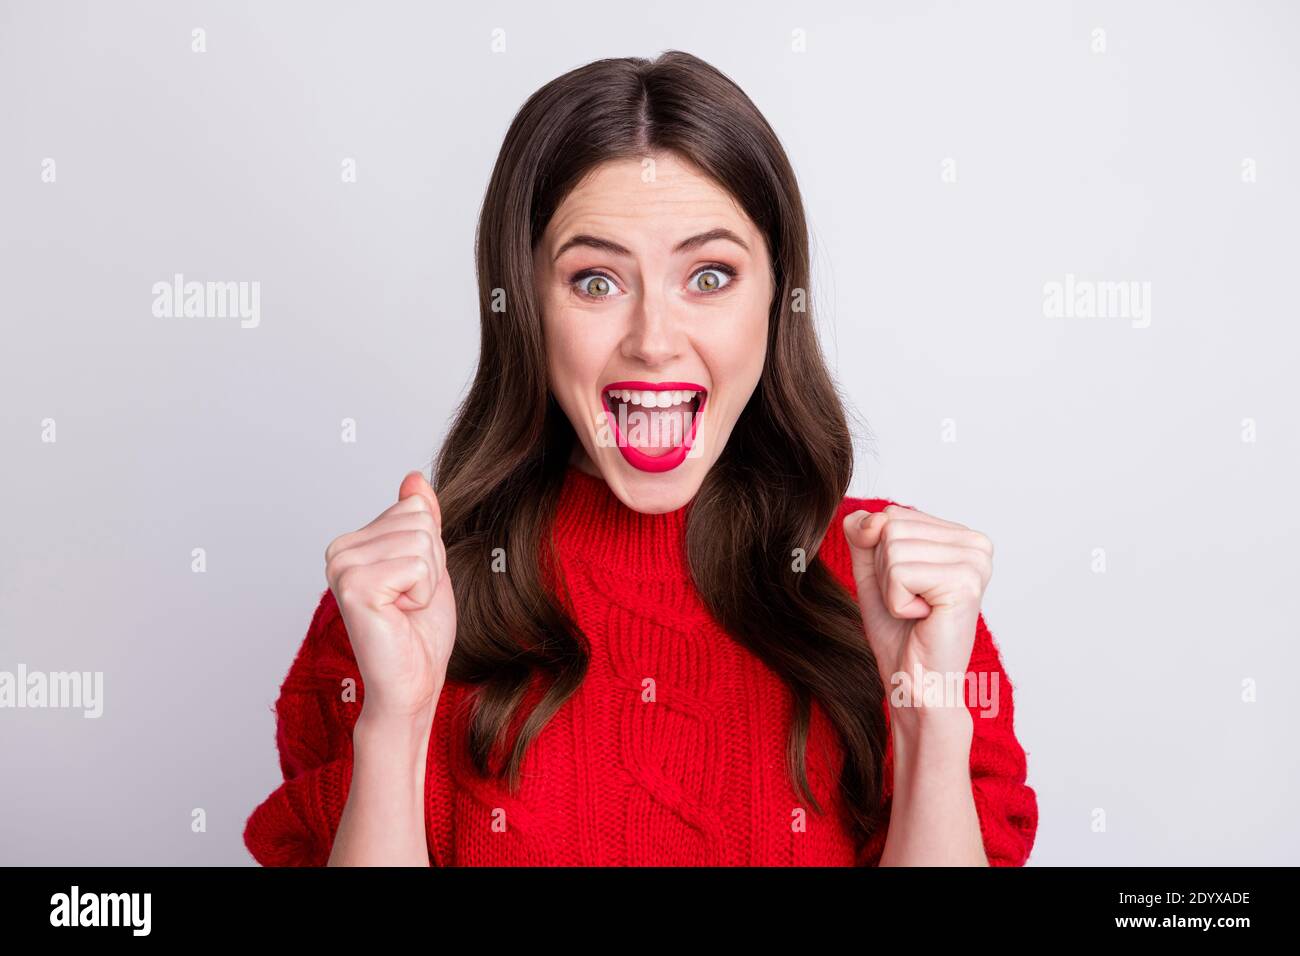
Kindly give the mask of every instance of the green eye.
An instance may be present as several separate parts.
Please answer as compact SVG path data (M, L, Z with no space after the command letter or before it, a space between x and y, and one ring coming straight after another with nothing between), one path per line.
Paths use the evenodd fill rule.
M600 299L610 297L617 292L617 288L610 278L600 273L586 272L574 276L571 282L581 296L591 299Z
M721 265L710 265L697 272L693 278L699 280L694 283L697 290L706 294L712 294L729 284L734 274L734 270Z

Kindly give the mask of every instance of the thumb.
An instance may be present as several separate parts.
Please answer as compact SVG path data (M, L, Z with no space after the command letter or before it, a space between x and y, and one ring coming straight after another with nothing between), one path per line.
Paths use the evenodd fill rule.
M420 495L426 498L429 503L434 519L440 529L442 525L440 507L432 487L420 471L410 471L404 478L400 486L398 496L399 502L413 495Z
M879 535L879 530L870 526L867 522L873 512L858 510L846 516L843 522L843 533L851 557L853 577L857 587L858 601L864 615L870 619L887 614L881 587L877 580L875 556L875 548Z
M851 556L853 576L857 586L858 600L867 626L898 619L890 611L885 600L885 582L880 580L877 547L888 516L877 512L858 510L846 516L843 523L843 532ZM928 607L921 598L915 597L902 619L924 617Z

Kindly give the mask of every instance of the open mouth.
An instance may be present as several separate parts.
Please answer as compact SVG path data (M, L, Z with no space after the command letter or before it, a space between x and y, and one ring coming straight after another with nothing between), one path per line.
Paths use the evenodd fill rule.
M681 382L656 383L640 382L614 382L602 389L602 403L609 415L619 448L630 463L644 470L664 470L678 465L694 441L699 416L707 400L707 390L695 383Z

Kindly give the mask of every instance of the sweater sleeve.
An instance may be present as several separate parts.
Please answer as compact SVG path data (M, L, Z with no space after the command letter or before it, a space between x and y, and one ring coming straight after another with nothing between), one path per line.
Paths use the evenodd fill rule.
M276 742L283 781L251 814L244 829L244 844L257 862L265 866L326 866L348 793L352 770L352 730L360 713L362 694L360 675L343 622L331 591L325 590L306 635L281 686L276 705Z
M968 698L967 705L972 714L974 731L971 748L971 774L974 797L987 857L991 866L1024 866L1034 844L1038 820L1036 793L1027 784L1027 755L1015 735L1013 688L1003 666L997 647L981 613L977 619L976 636L968 672L974 674L980 697L987 693L987 702Z
M1024 866L1035 841L1038 819L1036 793L1027 783L1027 756L1015 734L1013 688L1002 663L999 650L981 612L977 618L975 639L966 673L974 675L976 690L988 695L987 704L967 693L967 706L972 715L973 729L970 757L972 790L984 847L990 866ZM856 510L880 511L894 502L884 499L860 499L846 498L823 544L822 553L828 566L856 601L856 586L842 527L843 517ZM878 866L887 834L887 826L878 826L858 852L858 865ZM887 744L885 767L885 821L892 807L893 789L893 751L892 734Z

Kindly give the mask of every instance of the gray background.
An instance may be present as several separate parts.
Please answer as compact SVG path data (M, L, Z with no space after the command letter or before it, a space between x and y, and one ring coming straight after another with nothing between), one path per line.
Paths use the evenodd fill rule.
M323 586L323 547L389 504L406 469L427 466L471 375L478 348L472 240L477 209L505 128L524 98L548 79L594 58L689 49L734 77L779 131L801 180L815 242L814 308L837 379L876 437L861 455L852 493L887 496L986 531L998 550L984 609L1016 689L1017 725L1042 813L1032 864L1298 863L1296 554L1297 390L1297 9L1290 3L706 4L663 1L617 9L606 4L6 3L0 5L0 276L4 314L0 364L0 669L104 671L104 713L0 709L0 863L248 864L240 833L250 811L279 783L271 705ZM151 285L178 272L191 279L261 282L261 321L154 318ZM1152 283L1151 321L1044 317L1043 285L1065 277ZM190 572L194 547L207 549L207 573ZM191 52L192 28L207 30L207 53ZM340 441L341 419L357 420L357 442ZM340 182L344 158L356 158L358 182ZM42 419L57 420L57 443L41 442ZM206 810L207 832L190 832L193 808ZM791 32L807 30L807 52L791 52ZM40 181L44 158L56 160L57 182ZM506 52L491 52L492 29L505 29ZM1105 548L1107 572L1092 571L1093 548ZM1257 701L1242 702L1242 680L1257 681ZM1245 158L1256 160L1258 181L1241 181ZM1257 441L1242 441L1242 419L1257 422ZM941 180L944 159L956 160L957 182Z

